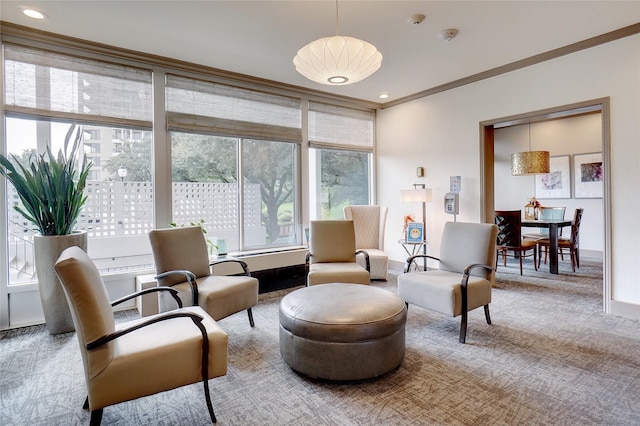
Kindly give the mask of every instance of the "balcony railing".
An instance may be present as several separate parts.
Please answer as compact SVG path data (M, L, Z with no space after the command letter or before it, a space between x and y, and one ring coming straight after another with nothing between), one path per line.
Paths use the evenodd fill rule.
M153 214L153 187L151 182L109 181L89 181L86 190L88 198L75 229L87 231L89 239L89 253L102 272L115 272L124 270L147 269L154 266L147 234L154 227ZM174 221L180 224L203 219L209 235L225 238L230 247L238 246L237 191L237 184L195 183L173 183ZM18 284L36 281L33 241L33 226L13 210L9 214L9 248L10 284ZM259 184L250 184L245 188L244 211L245 236L250 244L258 245L266 243L265 230L261 223L261 201ZM19 200L14 188L9 184L8 200Z

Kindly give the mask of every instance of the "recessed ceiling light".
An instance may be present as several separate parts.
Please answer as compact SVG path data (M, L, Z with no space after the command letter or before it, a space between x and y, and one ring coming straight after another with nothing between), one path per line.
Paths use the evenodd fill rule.
M385 92L384 92L379 95L380 100L381 99L386 99L390 97L389 93Z
M34 9L28 8L22 8L22 13L27 16L34 19L39 19L41 20L46 18L47 17L44 13Z

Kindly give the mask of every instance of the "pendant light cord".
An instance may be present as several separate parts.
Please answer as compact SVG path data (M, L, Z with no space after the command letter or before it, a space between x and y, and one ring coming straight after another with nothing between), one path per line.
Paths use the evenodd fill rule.
M336 36L340 35L339 34L338 16L338 0L336 0Z

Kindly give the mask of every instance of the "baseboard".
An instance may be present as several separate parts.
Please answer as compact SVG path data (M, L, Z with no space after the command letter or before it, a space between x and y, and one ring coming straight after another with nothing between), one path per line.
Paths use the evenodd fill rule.
M612 300L610 303L610 314L617 316L636 320L640 320L640 305L621 301Z

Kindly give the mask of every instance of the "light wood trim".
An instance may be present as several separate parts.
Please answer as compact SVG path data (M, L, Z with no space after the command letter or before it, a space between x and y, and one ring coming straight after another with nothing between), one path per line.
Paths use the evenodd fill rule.
M640 33L640 22L632 25L555 49L501 66L453 81L404 97L384 103L382 109L386 108L460 87L469 84L527 67L600 45Z

